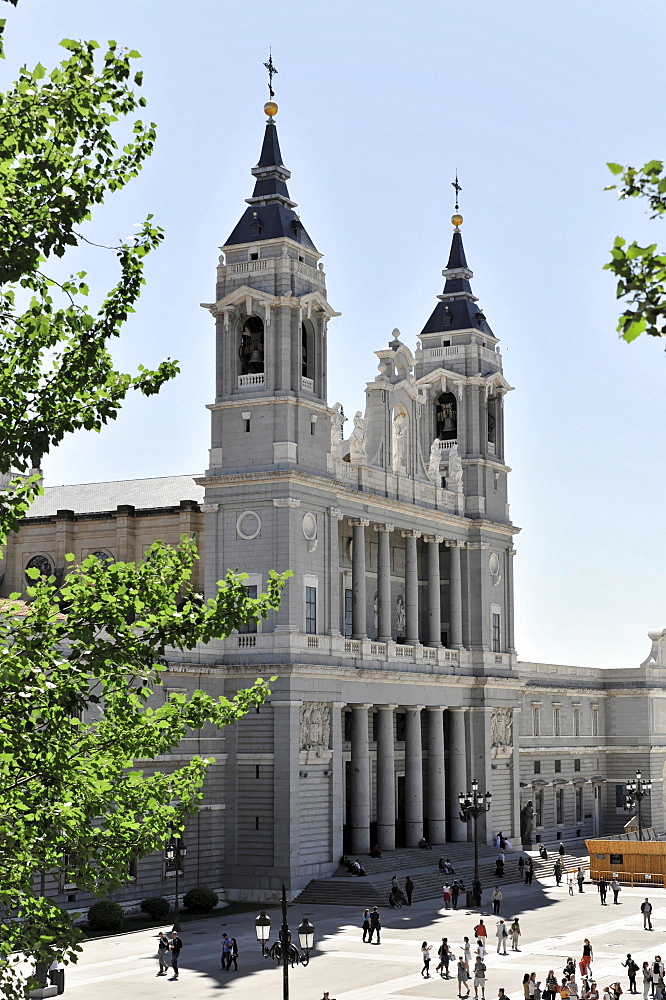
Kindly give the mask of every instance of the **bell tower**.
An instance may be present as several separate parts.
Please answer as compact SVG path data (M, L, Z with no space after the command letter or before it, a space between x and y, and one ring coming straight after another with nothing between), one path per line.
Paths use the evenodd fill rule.
M283 164L275 121L279 106L271 99L264 107L267 118L259 162L251 171L256 181L248 206L223 246L218 266L215 303L203 304L216 319L216 399L209 407L212 418L212 437L208 475L300 467L315 472L326 472L330 437L330 419L326 402L327 324L336 314L327 301L325 276L320 254L302 223L286 185L291 173Z

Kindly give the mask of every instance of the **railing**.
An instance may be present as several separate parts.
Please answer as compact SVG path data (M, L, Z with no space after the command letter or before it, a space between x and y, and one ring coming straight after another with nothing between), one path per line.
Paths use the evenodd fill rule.
M344 650L345 654L354 655L360 655L361 651L361 645L360 641L346 640L344 643Z
M263 373L257 373L242 375L238 376L238 387L242 388L250 386L263 386L265 383L265 374Z
M372 642L370 649L371 655L383 657L387 656L387 645L383 643Z
M432 660L437 661L437 650L434 648L429 648L425 647L423 650L423 656L424 660Z
M405 645L397 644L395 650L396 657L401 658L405 658L414 659L414 647L409 645Z
M435 358L447 356L454 356L462 354L464 351L464 347L460 346L447 346L449 347L433 348L426 348L423 352L425 358Z
M595 869L595 873L591 880L598 881L601 877L610 882L614 879L623 884L633 886L637 884L642 885L650 884L657 886L666 887L666 875L658 873L643 873L616 871L609 870L605 871Z
M238 644L239 648L251 647L255 647L257 642L257 636L254 634L241 634L237 636Z
M440 438L440 451L444 451L449 450L454 447L457 447L458 443L457 439L441 440Z
M308 648L319 648L319 636L309 635L307 637L307 644Z
M337 479L353 480L357 480L358 474L357 467L348 462L340 461L335 463L335 474Z
M266 259L258 260L260 259L228 265L228 268L231 274L245 273L258 271L267 269L268 262Z
M301 385L302 389L309 391L314 391L314 380L308 377L302 376L301 379Z

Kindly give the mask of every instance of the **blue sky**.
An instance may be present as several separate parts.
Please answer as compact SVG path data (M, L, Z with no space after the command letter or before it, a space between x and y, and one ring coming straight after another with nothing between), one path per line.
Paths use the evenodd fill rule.
M47 484L199 472L207 465L208 403L212 398L213 323L198 303L212 300L218 249L244 209L261 143L266 82L262 63L273 48L279 131L292 197L325 262L330 302L343 314L330 325L329 398L352 412L363 405L363 387L376 371L373 351L385 345L396 325L411 347L437 299L450 242L453 174L460 171L464 239L475 291L502 346L506 377L517 390L508 396L506 427L512 517L523 529L516 542L517 645L521 659L603 666L634 666L648 653L647 629L666 627L664 593L666 464L664 460L666 357L661 341L642 338L630 347L617 340L614 280L601 269L616 234L666 244L663 225L648 220L640 203L622 204L604 190L607 160L637 164L663 155L665 10L661 0L587 2L414 0L409 5L340 0L281 0L227 3L220 0L116 0L112 5L78 0L21 0L16 11L8 7L7 58L0 71L5 84L22 62L54 65L60 37L115 39L142 52L148 113L158 124L158 148L139 179L97 212L88 233L107 244L152 211L168 239L148 265L148 288L115 353L126 367L177 356L183 374L156 399L129 401L117 422L99 435L77 434L44 462ZM91 271L93 289L101 291L114 280L113 260L87 252L75 262Z

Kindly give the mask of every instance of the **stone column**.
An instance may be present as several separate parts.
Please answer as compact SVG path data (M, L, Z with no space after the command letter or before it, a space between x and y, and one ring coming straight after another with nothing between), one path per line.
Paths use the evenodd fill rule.
M440 569L440 544L443 540L443 536L423 536L427 542L428 560L428 646L441 646L441 592Z
M343 516L341 510L333 507L329 507L326 529L326 557L328 564L328 572L325 576L325 589L326 608L325 629L328 635L340 636L340 584L339 561L339 524Z
M421 728L421 710L423 706L407 706L405 710L405 835L407 847L416 847L423 834L423 784L422 761Z
M405 539L405 644L419 645L419 621L417 540L421 533L414 531L403 531L402 534Z
M353 854L367 854L370 849L370 770L368 716L369 704L352 704L351 770L351 815L350 819L351 839L351 849Z
M378 609L378 641L387 642L392 638L391 623L391 578L390 555L390 533L395 527L391 524L382 524L373 526L378 535L378 554L377 577Z
M395 818L396 814L395 801L394 731L394 711L397 705L380 705L375 707L377 712L377 842L382 850L395 850Z
M443 720L443 708L438 706L428 706L428 736L427 740L428 754L427 766L428 812L429 822L428 839L431 844L442 844L446 842L446 804L445 751Z
M467 791L466 745L465 728L465 709L448 709L449 731L449 773L447 783L447 787L450 822L450 836L453 841L467 841L467 824L461 821L459 817L459 806L458 797L459 793Z
M446 542L450 555L449 587L450 599L450 609L449 620L450 632L448 642L450 649L462 649L462 592L461 559L460 551L463 544L452 539Z
M342 749L343 741L343 712L346 702L333 702L331 706L331 745L332 753L330 769L331 773L331 789L330 832L331 854L330 861L338 861L343 852L343 806L345 794L344 787L344 770L345 766Z
M506 555L506 648L509 653L515 653L514 624L514 600L513 577L513 559L516 553L516 549L508 549Z
M366 625L367 616L366 601L366 571L365 548L365 529L369 524L369 519L350 519L353 529L352 566L352 638L357 639L367 638Z
M206 556L204 561L205 567L204 595L206 599L213 598L217 591L216 582L220 575L218 571L219 556L218 547L218 513L219 505L215 503L205 503L201 505L201 510L204 514L204 549Z

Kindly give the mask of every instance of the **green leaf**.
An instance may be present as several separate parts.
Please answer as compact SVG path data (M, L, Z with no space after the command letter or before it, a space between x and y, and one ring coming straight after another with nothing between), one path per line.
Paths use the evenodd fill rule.
M622 173L623 168L620 164L608 162L607 165L608 169L615 175Z

